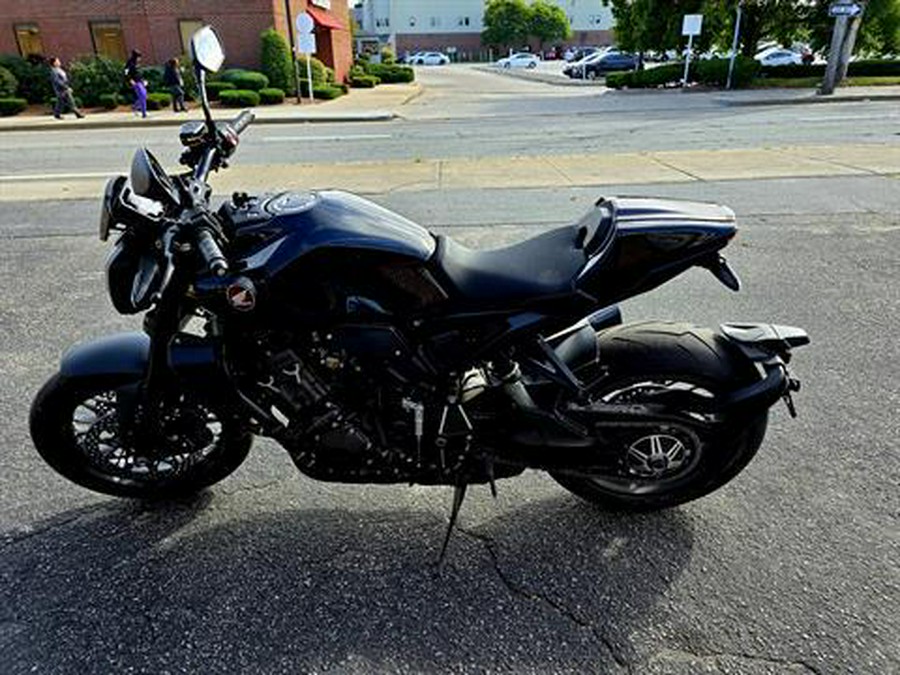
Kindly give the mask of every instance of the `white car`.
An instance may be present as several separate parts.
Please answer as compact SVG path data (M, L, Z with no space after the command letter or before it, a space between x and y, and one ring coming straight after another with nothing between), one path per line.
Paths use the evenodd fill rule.
M538 66L539 60L536 55L529 53L516 53L508 57L501 59L496 62L496 66L507 69L512 68L525 68L532 69Z
M755 58L761 65L767 66L799 65L803 63L801 54L784 48L772 48L757 54Z
M411 57L410 62L414 65L424 65L428 66L437 65L446 65L450 63L449 57L442 53L438 52L422 52Z

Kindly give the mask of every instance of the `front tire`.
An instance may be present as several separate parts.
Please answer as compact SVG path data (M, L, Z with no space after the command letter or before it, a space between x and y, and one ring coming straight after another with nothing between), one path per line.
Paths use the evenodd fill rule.
M644 425L612 435L613 447L602 448L618 457L617 468L609 473L591 475L557 472L550 473L562 486L583 499L611 510L644 511L672 507L709 494L735 477L752 459L762 442L767 426L768 410L722 416L710 424L691 424L691 416L702 417L708 413L690 409L691 396L714 397L757 381L760 377L754 365L737 353L722 336L711 330L685 324L653 322L620 326L599 334L601 362L610 370L591 392L591 398L599 406L608 403L645 404L662 393L690 391L689 395L676 394L684 404L678 411L685 423L673 422L671 417L653 426ZM580 376L589 381L595 373L581 372Z
M160 431L151 453L137 450L122 430L123 407L136 382L133 377L109 376L70 379L58 374L47 382L37 395L31 409L30 425L32 437L39 454L54 469L69 480L94 491L116 496L144 499L164 499L180 497L195 493L221 480L237 469L247 456L253 437L233 419L214 406L185 393L165 398L160 415Z

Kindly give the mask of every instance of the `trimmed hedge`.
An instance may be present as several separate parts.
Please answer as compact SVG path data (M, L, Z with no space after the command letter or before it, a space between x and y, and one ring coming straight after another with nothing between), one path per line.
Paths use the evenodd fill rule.
M683 64L674 63L643 70L608 74L605 81L608 87L620 89L625 87L632 88L653 88L678 84L683 79L684 68Z
M691 72L691 79L704 85L724 88L726 86L730 62L730 59L710 59L697 61ZM742 56L738 56L735 60L732 81L733 88L742 88L747 86L756 78L761 65L754 59Z
M409 83L414 81L415 75L413 68L407 66L376 64L369 63L364 66L367 74L378 77L382 83Z
M232 83L237 90L246 90L257 91L269 87L269 78L262 73L254 71L242 70L229 70L222 73L221 81Z
M0 98L0 116L13 116L25 110L28 104L28 100L21 98L10 98Z
M99 105L99 97L104 94L130 92L131 90L124 78L124 62L102 56L93 56L78 59L72 62L68 70L71 85L76 95L83 101L84 105L91 107Z
M117 108L120 102L120 98L118 94L112 93L114 94L103 94L99 96L99 105L108 110L113 110Z
M257 107L260 103L260 95L256 91L235 89L221 90L219 95L221 103L227 107Z
M212 101L219 100L220 96L223 91L236 90L235 85L230 82L216 81L210 81L206 83L206 87L208 98Z
M282 35L272 28L261 33L261 70L269 79L270 87L280 89L285 92L294 92L295 84L290 49L287 42Z
M282 89L276 88L266 88L259 90L260 103L264 105L270 105L283 103L285 98L285 93Z
M313 97L317 99L329 100L338 98L346 93L342 87L329 85L314 85L313 90Z
M312 56L310 63L311 72L314 85L317 84L324 84L328 82L328 74L327 69L324 63ZM306 55L298 55L297 60L301 82L305 82L307 78ZM332 77L333 80L333 72Z
M151 110L160 110L166 108L172 104L172 98L171 94L163 92L154 92L147 95L147 107Z
M362 75L352 74L349 79L350 86L356 88L373 88L382 82L379 77L371 75L360 74Z
M11 98L15 97L18 87L18 81L11 71L0 65L0 98Z
M0 65L10 71L18 83L16 97L27 99L29 103L40 103L54 96L50 79L49 67L43 62L29 60L13 54L0 54Z
M849 63L848 76L857 77L900 76L900 60L862 60ZM781 78L801 78L824 77L826 64L765 66L760 69L760 75L764 77Z

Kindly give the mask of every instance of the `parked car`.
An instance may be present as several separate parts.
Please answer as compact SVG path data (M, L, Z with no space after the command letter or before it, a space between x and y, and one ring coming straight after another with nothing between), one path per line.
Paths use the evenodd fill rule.
M606 53L598 53L581 62L567 66L563 71L568 77L580 79L584 78L592 80L601 77L609 72L636 70L638 63L637 57L633 54L616 51Z
M410 63L413 65L424 65L428 66L437 65L446 65L450 63L450 60L448 56L439 52L421 52L410 59Z
M782 48L772 48L756 55L755 59L763 66L773 66L798 65L803 63L803 56L795 51Z
M568 57L566 57L566 61L574 63L582 60L593 54L599 52L601 48L590 46L586 47L570 48L571 51L567 51Z
M525 68L532 69L537 67L539 60L537 56L532 53L515 53L508 57L500 59L496 63L496 67L509 68Z

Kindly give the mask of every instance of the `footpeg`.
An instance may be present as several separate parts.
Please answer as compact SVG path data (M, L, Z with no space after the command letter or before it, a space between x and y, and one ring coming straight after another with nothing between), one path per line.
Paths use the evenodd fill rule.
M791 417L796 419L798 415L792 397L792 393L800 391L801 383L797 380L792 378L788 378L788 385L786 390L782 397Z

